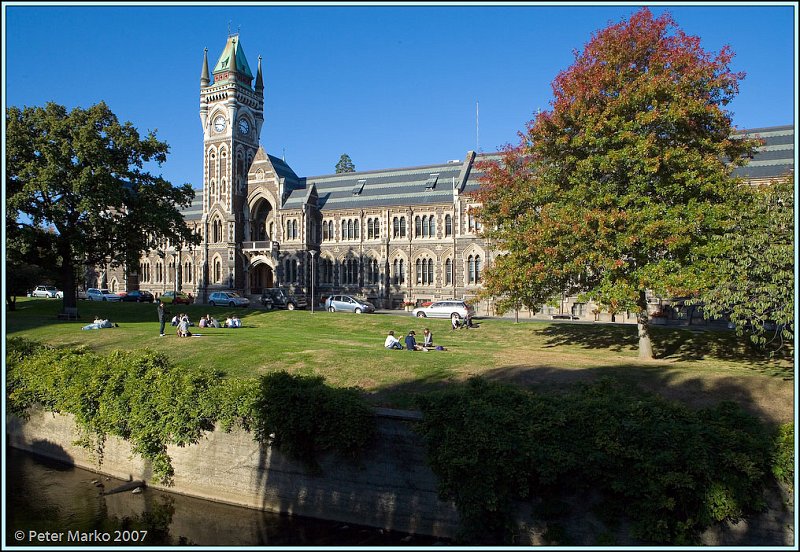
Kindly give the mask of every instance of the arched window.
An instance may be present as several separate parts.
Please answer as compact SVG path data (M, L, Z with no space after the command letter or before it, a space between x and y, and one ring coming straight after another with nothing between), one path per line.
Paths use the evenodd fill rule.
M428 219L428 226L427 235L432 238L436 235L435 215L431 215Z
M347 222L347 239L351 241L354 237L354 222L352 219L348 219Z
M415 237L419 238L423 236L423 227L422 220L420 216L416 216L415 219Z
M470 255L468 258L468 283L472 284L476 284L480 282L481 264L481 259L479 255L474 256Z
M287 259L285 262L285 279L286 283L297 283L297 261L294 259Z
M453 277L452 266L453 268L452 260L448 258L445 262L445 285L452 285L453 281Z
M449 237L452 236L452 218L450 214L446 214L448 215L445 215L445 237Z
M329 259L323 258L321 264L321 269L322 275L321 279L322 283L327 284L333 284L333 261Z
M374 238L376 239L380 239L380 222L378 218L373 219L374 231Z
M378 261L379 260L370 258L367 262L367 279L369 284L375 284L379 283L379 277L380 279Z
M327 221L323 221L322 228L322 237L323 241L327 241L330 239L329 228Z
M358 219L357 218L354 222L354 239L358 240L360 236L360 224Z
M397 285L405 284L405 268L403 259L395 259L393 263L393 267L392 282Z
M213 272L213 278L215 283L222 283L222 277L221 262L218 258L214 261Z
M417 259L415 269L416 267L416 283L423 285L433 285L433 259Z
M405 217L400 217L400 237L402 238L406 237L406 221Z
M394 216L393 221L393 232L392 236L395 238L399 238L399 218Z
M474 258L471 254L468 258L468 280L467 280L469 284L475 283L475 265Z

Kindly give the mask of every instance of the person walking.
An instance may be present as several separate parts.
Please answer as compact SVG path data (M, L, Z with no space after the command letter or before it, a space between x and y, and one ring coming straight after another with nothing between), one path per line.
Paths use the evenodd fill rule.
M157 309L160 326L160 335L161 337L165 336L165 330L166 316L167 314L165 310L164 303L160 300Z

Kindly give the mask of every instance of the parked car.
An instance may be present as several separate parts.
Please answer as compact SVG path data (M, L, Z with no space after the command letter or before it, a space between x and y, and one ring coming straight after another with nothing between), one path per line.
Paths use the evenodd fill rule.
M112 293L107 289L90 288L86 290L87 300L98 301L108 301L117 302L121 300L120 296L114 293Z
M63 292L59 290L54 286L46 285L39 285L31 292L30 296L33 297L56 298L63 298Z
M438 318L452 318L461 319L474 315L474 309L464 301L452 300L435 301L428 306L416 308L412 310L412 315L423 318L427 317Z
M175 304L184 304L188 305L192 303L192 301L188 295L184 292L166 291L159 298L163 303L168 304L170 303Z
M361 300L347 295L334 295L327 298L325 302L325 308L330 312L353 312L357 314L366 313L373 313L375 309L374 305L370 302Z
M136 303L145 302L151 303L155 300L153 294L148 291L142 290L132 290L123 295L121 299L124 302L138 302Z
M225 305L232 307L239 306L245 307L249 306L250 302L248 298L240 296L237 292L214 292L209 297L209 302L210 306Z
M282 288L265 288L260 298L261 304L269 310L273 308L278 308L290 310L294 310L298 308L306 308L307 304L305 296L292 294L288 289Z

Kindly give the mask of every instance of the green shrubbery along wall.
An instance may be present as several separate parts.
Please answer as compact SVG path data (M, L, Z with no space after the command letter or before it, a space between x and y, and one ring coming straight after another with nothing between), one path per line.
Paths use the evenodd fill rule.
M322 379L296 376L280 372L249 380L225 379L221 373L175 367L163 354L151 352L117 352L104 356L82 349L56 348L21 339L8 339L7 350L7 387L9 412L22 416L35 403L50 411L72 414L83 434L81 445L95 448L102 462L103 443L107 435L114 435L130 442L133 452L152 462L153 478L161 484L170 484L174 472L166 445L186 446L195 443L218 422L225 431L237 426L253 431L257 440L273 444L313 466L317 455L324 452L339 452L353 459L367 445L374 432L374 420L364 399L356 389L335 390L325 386Z
M575 386L564 392L544 394L476 378L464 385L421 396L417 403L424 416L416 428L426 444L429 464L439 479L441 497L455 502L462 520L464 542L498 544L512 539L515 500L536 499L536 517L548 520L548 534L557 541L562 519L571 509L562 499L570 494L599 496L595 512L611 529L620 518L629 520L635 537L647 542L677 544L695 543L697 535L715 521L734 519L763 507L762 494L773 477L790 486L794 476L794 426L768 427L729 401L704 410L694 410L610 380ZM27 409L37 403L50 411L72 414L83 434L82 444L102 454L105 437L112 434L130 442L133 451L151 462L154 480L167 485L174 474L167 445L190 446L216 426L227 432L237 426L251 432L260 443L272 445L318 470L317 457L330 451L354 460L368 448L376 432L375 417L360 389L336 389L326 386L322 378L277 372L251 379L225 378L223 373L175 367L163 354L151 352L116 352L103 356L84 349L56 348L14 337L7 342L7 395L9 412L24 417Z
M456 501L468 542L500 542L511 538L511 510L514 499L543 498L545 507L567 493L592 490L602 498L595 511L612 526L623 516L632 522L634 536L648 543L693 544L701 531L716 521L734 518L764 508L763 494L772 470L791 475L792 427L784 427L776 442L771 431L730 401L699 412L608 380L589 385L579 385L567 393L542 395L515 387L474 379L465 387L420 397L419 404L424 416L419 428L428 444L430 465L439 477L442 496Z

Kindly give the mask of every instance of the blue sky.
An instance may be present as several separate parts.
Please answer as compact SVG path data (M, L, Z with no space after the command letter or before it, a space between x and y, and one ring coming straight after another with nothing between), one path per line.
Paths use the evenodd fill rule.
M260 54L264 60L265 122L260 141L270 154L284 157L300 177L332 173L341 153L348 153L359 171L430 164L463 157L468 150L493 151L517 140L516 135L539 109L549 109L554 77L573 63L573 50L581 50L594 32L630 16L640 4L590 5L526 5L282 6L265 4L129 5L45 5L4 3L4 106L39 106L50 100L71 108L105 101L121 120L131 121L139 130L152 130L172 148L167 163L155 171L176 184L201 185L202 134L199 116L199 79L205 46L213 69L230 31L237 32L253 72ZM797 9L789 3L763 4L687 4L677 5L653 4L650 9L657 15L668 10L683 31L700 37L703 48L714 53L728 43L736 54L732 68L747 73L737 98L729 107L736 128L751 128L794 123Z

